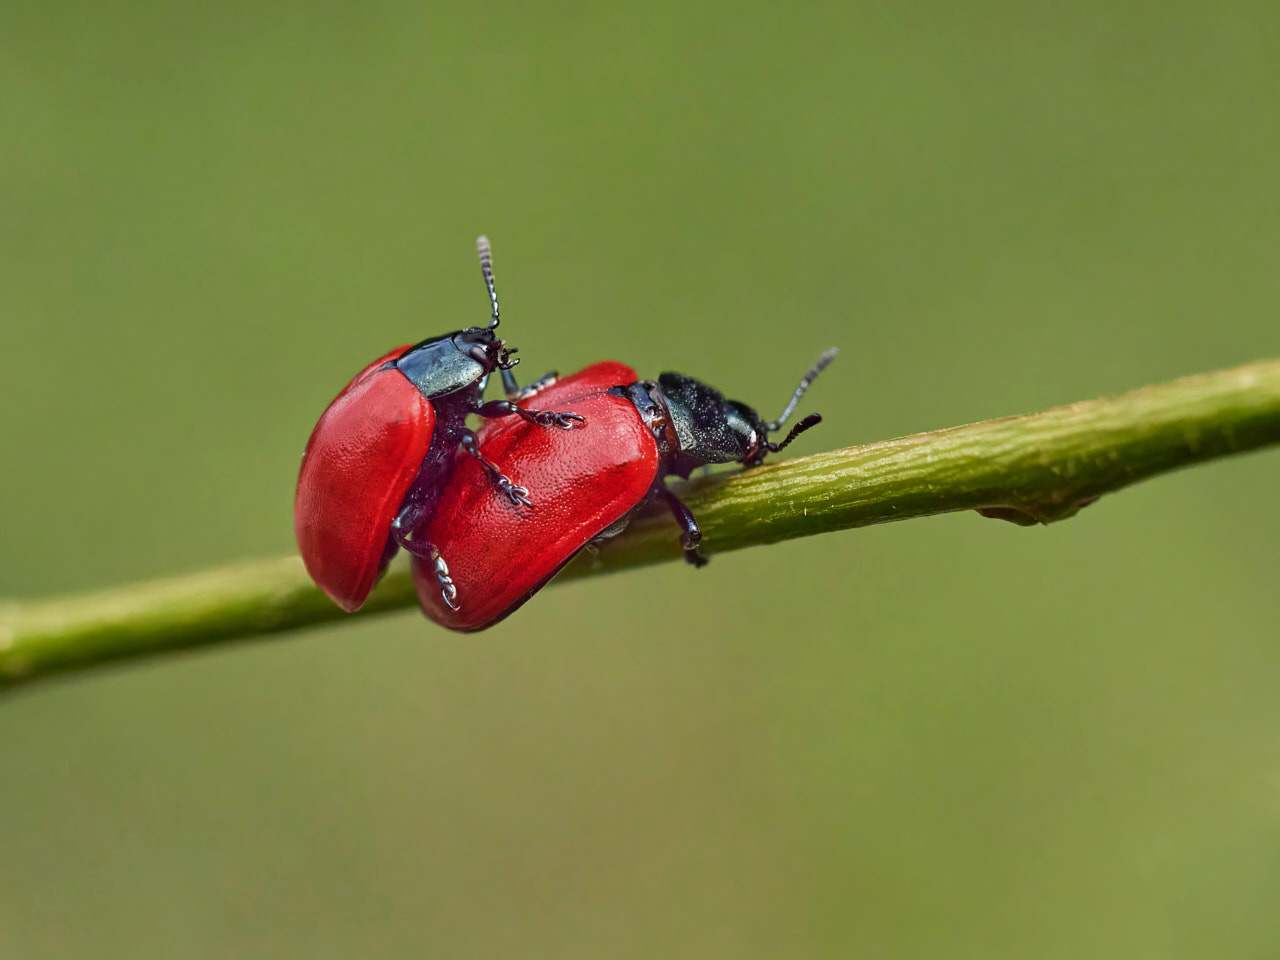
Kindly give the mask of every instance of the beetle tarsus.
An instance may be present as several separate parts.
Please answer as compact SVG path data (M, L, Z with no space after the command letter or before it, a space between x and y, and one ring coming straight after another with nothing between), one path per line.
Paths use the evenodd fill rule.
M552 426L567 429L586 424L585 418L578 414L570 412L544 411L530 410L521 407L509 400L489 401L481 406L478 412L481 417L492 418L508 416L518 416L528 423L544 426Z
M392 522L392 532L396 543L416 558L431 562L434 574L440 587L442 600L453 611L461 610L457 601L457 588L451 577L449 566L438 549L429 541L410 538L407 527L412 525L406 522L406 515L402 515Z
M435 559L434 569L437 580L440 584L442 600L454 612L460 611L460 604L456 603L457 589L451 578L447 564L437 551Z
M507 496L513 505L532 506L528 489L515 483L501 472L499 468L480 453L476 436L473 431L467 430L461 434L460 446L469 455L475 458L501 493ZM495 401L495 403L503 403L506 401Z
M547 426L554 426L564 429L571 429L576 426L585 425L585 418L575 413L564 413L548 411L535 412L534 420L538 425Z

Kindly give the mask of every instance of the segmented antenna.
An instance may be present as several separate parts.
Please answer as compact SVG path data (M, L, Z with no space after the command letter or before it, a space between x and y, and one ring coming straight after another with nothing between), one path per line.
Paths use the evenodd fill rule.
M773 432L779 430L789 417L804 394L816 378L832 361L838 353L838 348L833 347L824 352L801 380L793 395L780 416L775 420L765 424L766 431ZM799 430L797 429L783 442L782 446L786 445Z
M814 413L807 416L797 423L789 432L781 443L768 442L767 446L770 451L776 453L786 447L802 433L822 422L821 414Z
M492 315L488 328L492 330L499 326L499 309L493 274L491 248L487 236L481 235L476 241L483 277L491 303Z

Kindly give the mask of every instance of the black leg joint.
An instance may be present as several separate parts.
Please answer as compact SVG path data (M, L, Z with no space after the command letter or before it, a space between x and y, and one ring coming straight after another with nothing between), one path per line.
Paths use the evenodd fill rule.
M528 423L544 426L552 426L568 429L585 423L585 418L575 413L531 410L523 408L508 400L486 402L478 410L480 417L493 418L508 416L518 416Z
M460 445L465 452L477 460L500 492L506 496L513 505L531 506L528 489L517 485L502 473L496 465L480 454L475 433L469 429L463 431L460 438ZM506 401L494 401L494 403L506 403Z
M696 568L704 566L709 561L701 554L700 547L702 533L691 511L681 500L664 485L661 489L661 495L682 530L681 542L684 552L685 560Z
M442 600L450 609L456 611L461 608L457 600L457 589L450 575L449 567L437 548L428 541L410 537L408 528L411 524L405 520L410 515L403 513L392 523L392 533L397 544L403 548L414 557L430 564L440 587Z
M504 391L508 399L513 399L521 395L521 390L510 368L501 368L500 373Z

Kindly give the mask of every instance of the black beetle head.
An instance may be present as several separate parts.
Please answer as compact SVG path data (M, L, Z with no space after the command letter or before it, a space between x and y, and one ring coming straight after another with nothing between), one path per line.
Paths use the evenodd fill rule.
M517 348L508 348L505 342L495 334L492 326L488 327L470 327L452 334L451 338L455 347L461 352L484 366L486 373L496 369L501 370L509 369L518 363L518 359L512 358Z

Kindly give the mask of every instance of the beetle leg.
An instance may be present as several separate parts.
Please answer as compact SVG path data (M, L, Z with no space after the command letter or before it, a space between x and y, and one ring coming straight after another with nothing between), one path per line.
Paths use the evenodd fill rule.
M431 562L437 580L440 586L443 601L453 611L459 610L460 606L457 602L457 588L452 580L448 566L438 549L428 541L410 538L401 514L392 524L392 531L395 541L414 557Z
M553 426L569 429L577 425L585 424L585 418L578 414L567 412L541 411L527 410L508 400L489 401L481 406L478 412L481 417L492 418L514 415L521 417L526 422L543 426Z
M508 400L516 402L529 398L557 381L559 377L558 371L550 371L524 387L517 387L513 376L509 385L504 377L504 389Z
M457 601L457 589L451 578L449 568L441 555L436 551L434 563L434 570L437 580L440 585L442 598L445 604L452 610L456 612L461 608Z
M521 390L509 366L500 368L500 374L503 385L504 392L508 398L514 399L520 394Z
M526 399L555 382L559 376L557 371L551 371L522 388L518 384L510 368L516 364L512 362L509 366L500 366L499 369L505 395L507 399L514 402ZM513 347L510 352L516 352Z
M460 438L460 445L465 452L476 459L489 476L501 493L505 494L514 505L532 506L528 489L517 485L502 473L496 465L484 457L479 451L475 434L469 429L463 431ZM494 401L501 404L506 401Z
M663 485L660 489L661 495L682 530L681 542L686 560L696 568L704 565L709 561L700 553L701 531L691 511L678 497Z

